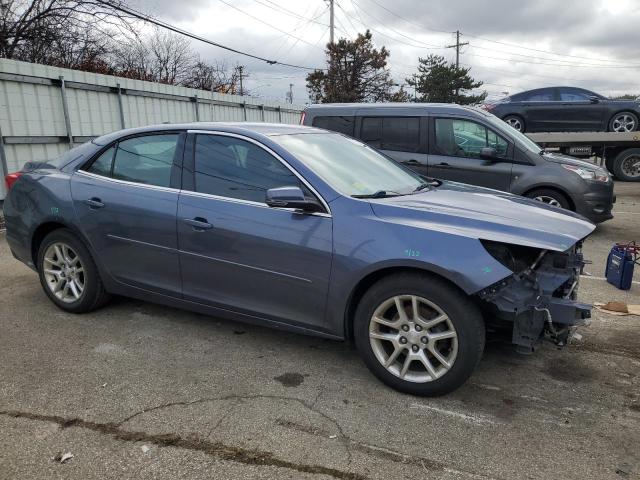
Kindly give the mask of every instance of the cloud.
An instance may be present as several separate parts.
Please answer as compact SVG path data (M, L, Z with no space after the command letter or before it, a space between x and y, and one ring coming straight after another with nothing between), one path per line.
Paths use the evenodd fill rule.
M453 61L454 49L430 49L426 46L444 47L454 42L452 31L460 29L463 41L471 44L462 50L461 63L472 67L472 76L486 82L485 88L494 95L550 85L569 84L588 88L607 94L640 92L635 69L575 66L579 64L640 64L640 10L634 0L619 0L615 3L607 0L532 0L516 2L507 0L340 0L336 9L336 35L352 37L368 28L373 30L374 43L379 47L385 45L391 52L390 65L394 79L401 82L415 71L418 57L434 53L441 54ZM178 2L167 0L135 0L134 7L212 40L268 58L294 64L315 67L325 65L324 44L328 41L326 5L319 0L228 0L236 10L217 0L193 0ZM306 99L305 70L267 64L196 42L193 47L207 60L224 62L229 66L243 64L250 75L246 84L261 96L282 98L290 83L294 83L294 98ZM556 52L583 58L554 55L546 52ZM257 18L246 16L243 11Z

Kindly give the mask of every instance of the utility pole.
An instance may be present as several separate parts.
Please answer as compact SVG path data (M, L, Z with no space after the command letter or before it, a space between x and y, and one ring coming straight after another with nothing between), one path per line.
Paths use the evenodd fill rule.
M456 33L456 43L453 45L446 46L445 48L455 48L456 50L456 68L459 68L460 46L461 47L469 44L469 42L460 42L460 35L461 35L459 30L457 30Z
M289 89L287 97L287 101L288 100L290 104L293 104L293 90L292 92L293 83L290 83L289 85Z
M239 79L239 86L240 92L239 90L239 95L242 96L244 95L243 82L244 72L243 74L244 66L240 65L237 68Z
M414 87L414 102L417 102L417 94L418 82L418 78L417 74L414 73L413 75Z
M334 43L334 0L328 0L330 8L330 44L333 45Z
M445 48L455 48L456 50L456 69L460 68L459 67L459 65L460 49L461 47L469 44L469 42L460 42L460 32L458 29L456 32L456 43L453 45L446 46ZM460 96L459 95L459 88L456 88L456 97Z

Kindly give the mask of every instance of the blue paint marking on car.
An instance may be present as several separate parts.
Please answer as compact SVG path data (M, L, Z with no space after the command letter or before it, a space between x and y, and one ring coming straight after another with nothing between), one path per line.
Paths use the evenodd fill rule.
M38 272L43 289L56 306L70 312L87 312L104 305L113 293L227 318L298 332L354 341L366 365L382 382L401 391L419 395L438 395L450 392L465 382L481 359L487 327L509 328L518 349L531 353L545 336L560 345L566 344L577 326L587 323L591 307L576 301L577 277L584 264L580 244L595 226L576 214L503 192L424 178L360 142L339 134L308 127L262 124L196 123L145 127L107 134L48 162L32 162L8 179L10 189L4 204L8 243L14 256Z

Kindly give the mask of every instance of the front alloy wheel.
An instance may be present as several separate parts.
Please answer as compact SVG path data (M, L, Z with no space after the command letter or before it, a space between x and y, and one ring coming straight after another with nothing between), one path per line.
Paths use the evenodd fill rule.
M485 340L485 327L479 308L467 295L452 284L439 277L426 272L407 271L386 276L371 286L361 298L355 313L353 328L354 339L360 355L371 372L380 380L396 390L414 395L427 396L443 395L456 389L469 378L481 358Z
M535 200L555 207L562 208L562 206L559 201L555 198L550 196L543 195L539 195L532 198Z
M456 359L458 348L458 338L457 333L448 316L440 307L426 299L415 295L394 296L383 302L376 310L370 320L369 333L371 347L378 361L392 374L406 381L421 383L433 381L445 375L452 367Z
M632 113L625 112L618 114L612 118L610 125L610 130L614 132L623 133L636 131L638 127L638 117Z

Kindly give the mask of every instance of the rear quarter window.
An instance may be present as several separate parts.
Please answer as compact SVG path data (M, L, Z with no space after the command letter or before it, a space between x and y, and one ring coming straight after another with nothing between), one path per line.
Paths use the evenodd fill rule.
M354 135L355 116L317 116L313 118L312 126L352 136Z

